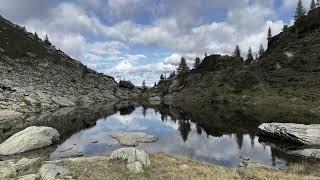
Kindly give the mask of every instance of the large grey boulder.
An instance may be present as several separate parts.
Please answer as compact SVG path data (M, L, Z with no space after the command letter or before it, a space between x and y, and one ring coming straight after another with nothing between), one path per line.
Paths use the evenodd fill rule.
M140 142L141 143L151 143L157 141L157 137L153 136L154 135L149 135L145 133L139 132L128 132L130 133L123 132L119 132L111 134L112 138L117 139L121 145L126 146L138 146Z
M320 125L318 124L308 125L289 123L264 123L258 127L258 135L261 136L269 137L275 139L282 140L286 142L300 144L300 145L315 146L319 146L320 144Z
M52 100L53 102L61 107L67 107L76 106L76 104L70 100L66 98L62 97L52 97Z
M59 140L59 135L58 131L50 127L39 127L31 126L33 127L29 127L24 130L17 133L12 136L0 145L0 155L13 155L18 154L37 149L49 146Z
M122 148L112 152L112 153L109 158L109 160L119 159L122 160L127 160L127 168L133 173L142 173L143 171L143 167L147 167L150 166L150 160L148 155L145 151L136 149L137 148Z

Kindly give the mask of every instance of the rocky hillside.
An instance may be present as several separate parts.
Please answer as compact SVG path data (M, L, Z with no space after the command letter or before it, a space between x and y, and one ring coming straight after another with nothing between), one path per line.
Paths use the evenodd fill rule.
M61 107L85 104L89 104L98 101L113 101L134 96L137 90L127 90L123 88L119 88L117 82L111 77L95 72L79 62L71 58L66 54L38 38L31 33L26 32L24 28L18 26L1 17L0 20L0 111L6 111L13 110L23 112L35 112L54 109Z
M320 104L320 52L320 7L309 12L308 16L302 18L293 26L282 32L270 40L268 48L264 55L254 62L249 64L239 59L227 56L216 55L212 55L205 58L198 69L192 70L182 78L174 77L170 79L160 82L158 86L152 90L152 93L160 94L166 102L193 102L198 103L199 101L211 103L216 101L258 104L278 104L306 106L311 107L313 111L318 111Z

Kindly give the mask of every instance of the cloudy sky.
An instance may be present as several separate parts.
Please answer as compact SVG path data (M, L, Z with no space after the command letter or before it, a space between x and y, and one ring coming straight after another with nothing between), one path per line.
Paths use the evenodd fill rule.
M196 56L203 57L206 51L209 55L213 53L231 54L236 44L239 44L244 55L250 45L255 52L261 43L266 44L266 31L270 25L273 30L273 34L279 33L284 24L291 24L297 0L0 0L0 14L15 23L26 27L28 31L32 32L36 31L42 37L47 33L52 43L58 48L64 51L72 57L79 60L91 68L119 79L131 80L139 86L144 78L150 85L157 81L161 73L167 73L174 70L181 57L185 55L190 65ZM305 6L309 7L309 0L304 0Z

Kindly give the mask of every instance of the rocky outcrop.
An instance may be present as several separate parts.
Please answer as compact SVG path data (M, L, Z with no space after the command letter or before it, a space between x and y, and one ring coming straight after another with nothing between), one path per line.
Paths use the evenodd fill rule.
M153 136L154 135L149 135L145 133L139 132L128 132L130 133L122 132L117 132L119 133L114 133L110 136L113 136L111 137L118 140L121 145L126 146L138 146L140 142L141 143L151 143L157 141L157 137Z
M129 81L120 81L119 83L119 87L130 89L134 89L135 87L135 85Z
M143 167L147 167L150 166L150 160L148 154L144 151L133 148L122 148L112 152L112 153L109 158L111 160L118 159L123 160L127 160L127 168L133 173L140 173L144 172Z
M290 123L264 123L258 127L258 135L261 136L273 138L285 141L285 142L294 143L302 145L313 146L319 146L320 144L320 125L318 124L310 125L306 125Z
M8 139L0 145L0 155L13 155L22 153L49 146L58 141L60 136L57 130L54 129L49 127L37 127L34 126L27 128L24 130L15 134Z
M136 88L132 90L118 87L118 83L112 77L102 74L90 69L77 60L73 59L61 51L46 43L27 32L18 26L14 25L0 16L0 110L9 111L15 111L27 113L30 112L38 112L58 109L60 107L79 105L88 105L97 102L108 102L117 101L121 99L127 99L138 94L140 90Z

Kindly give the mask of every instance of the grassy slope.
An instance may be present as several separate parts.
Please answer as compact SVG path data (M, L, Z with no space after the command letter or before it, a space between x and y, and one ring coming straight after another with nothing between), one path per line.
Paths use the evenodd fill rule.
M91 179L99 180L100 179L154 179L268 179L272 180L277 179L299 180L304 179L320 179L320 175L317 170L318 166L311 168L309 167L307 171L305 166L299 165L291 167L287 170L275 170L259 168L241 168L229 169L218 166L210 165L202 162L196 161L183 157L170 156L162 154L151 155L151 166L145 170L145 173L140 175L133 175L129 173L124 162L116 161L107 161L107 159L79 161L65 161L59 164L69 169L69 175L74 178L86 180Z
M270 43L267 51L258 61L248 65L244 62L239 64L239 60L229 57L220 57L213 55L205 58L204 63L199 69L190 71L180 84L181 88L177 87L171 93L169 87L173 84L174 78L160 83L158 87L152 91L162 94L171 95L175 98L176 102L192 103L197 104L200 102L216 102L214 101L260 105L267 105L271 106L276 105L298 109L311 109L317 111L320 104L320 93L320 57L319 53L320 47L320 23L316 20L320 18L320 7L312 12L297 25L294 26L274 37Z

